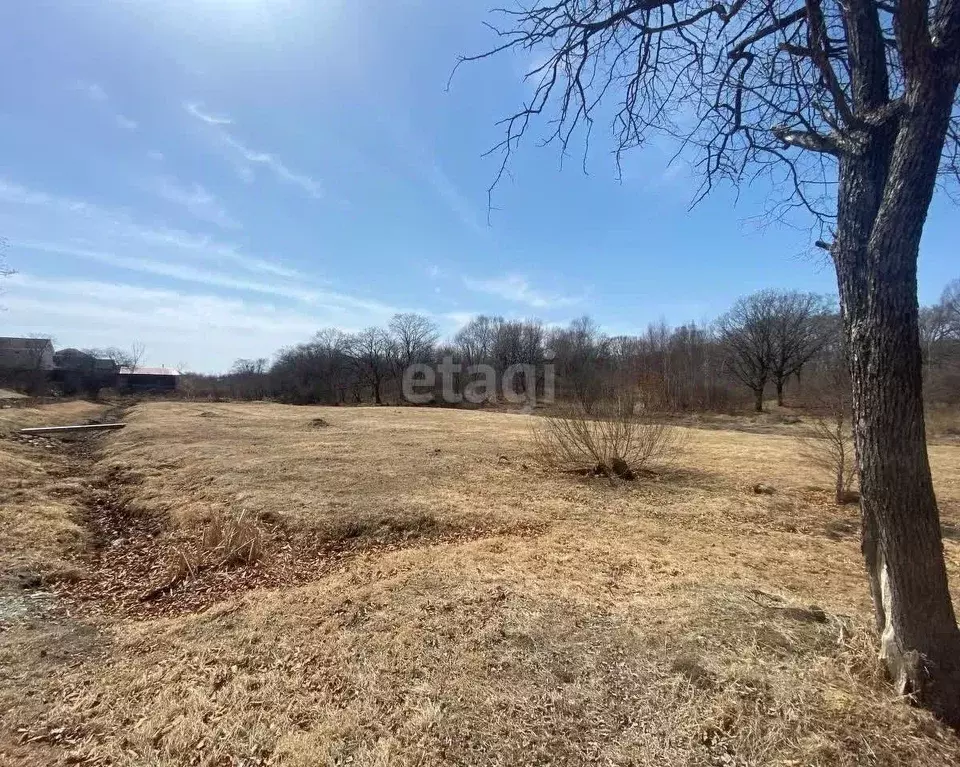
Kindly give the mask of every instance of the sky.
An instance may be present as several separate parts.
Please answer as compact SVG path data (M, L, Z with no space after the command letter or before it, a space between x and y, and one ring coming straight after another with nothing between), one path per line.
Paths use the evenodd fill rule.
M578 146L566 157L530 137L487 202L499 159L482 155L502 137L496 121L516 110L532 90L522 75L536 63L516 54L462 67L447 87L457 56L490 47L489 0L96 0L83 3L34 0L0 4L0 68L5 73L0 124L0 226L8 264L17 270L0 294L0 335L50 335L58 348L145 345L145 364L175 366L200 373L226 370L236 358L268 357L330 325L349 331L387 322L398 311L429 314L447 336L478 312L562 324L588 313L610 334L641 332L649 322L710 322L742 295L767 287L835 293L835 278L804 224L762 224L774 188L762 180L738 190L723 187L691 209L699 182L692 168L662 140L629 154L619 176L602 126L597 126L584 164ZM933 303L947 281L960 275L956 246L956 210L938 197L927 220L920 262L920 303Z

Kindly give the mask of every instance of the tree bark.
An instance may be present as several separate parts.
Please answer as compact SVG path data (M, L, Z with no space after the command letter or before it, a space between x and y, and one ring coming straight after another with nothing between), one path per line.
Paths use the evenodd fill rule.
M784 398L783 394L784 390L784 383L783 379L776 379L776 385L777 405L781 408L784 404Z
M755 399L755 411L759 413L763 413L763 402L764 388L754 389Z
M853 390L854 437L860 472L863 536L862 545L881 642L881 655L900 694L907 694L954 726L960 726L960 636L949 592L938 513L926 447L922 392L922 365L919 335L916 275L920 235L933 192L939 160L956 86L945 77L927 79L909 92L906 112L896 125L878 128L866 152L841 158L837 230L834 252Z

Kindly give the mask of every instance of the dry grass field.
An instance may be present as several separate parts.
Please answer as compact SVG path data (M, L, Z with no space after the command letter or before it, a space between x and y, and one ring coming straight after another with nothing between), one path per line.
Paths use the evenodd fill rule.
M681 454L634 483L546 473L529 458L531 416L473 411L402 408L302 408L272 404L156 403L139 405L126 414L127 428L63 452L2 440L0 453L4 474L0 565L8 574L29 564L41 575L41 589L25 592L44 609L12 611L0 629L0 764L245 765L937 765L960 762L960 740L925 714L894 698L875 661L868 594L860 560L856 506L833 506L829 481L804 464L790 435L687 428ZM960 446L931 446L952 581L960 584ZM250 565L210 557L208 535L238 519L258 533L263 555ZM17 423L88 418L93 405L75 404L16 412ZM774 487L771 496L752 492L756 482ZM4 600L26 600L10 586Z

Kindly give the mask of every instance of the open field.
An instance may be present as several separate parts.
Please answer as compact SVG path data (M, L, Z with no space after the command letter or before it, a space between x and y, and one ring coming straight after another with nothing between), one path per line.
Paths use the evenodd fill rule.
M666 765L939 765L960 761L960 741L930 718L893 697L876 665L867 587L859 556L857 507L830 504L830 482L800 461L795 440L784 434L688 428L681 454L634 484L545 473L528 456L530 416L474 411L402 408L309 408L262 404L156 403L138 405L127 414L128 428L64 451L0 441L4 473L0 566L7 573L30 566L41 575L43 610L23 610L0 627L0 764L235 765L647 764ZM264 557L255 564L200 568L166 594L140 599L183 561L198 564L205 529L240 516L262 530ZM931 451L953 584L960 580L960 446L933 445ZM74 403L0 416L2 427L93 417L96 405ZM758 481L776 488L771 496L751 491ZM26 526L39 510L45 525Z

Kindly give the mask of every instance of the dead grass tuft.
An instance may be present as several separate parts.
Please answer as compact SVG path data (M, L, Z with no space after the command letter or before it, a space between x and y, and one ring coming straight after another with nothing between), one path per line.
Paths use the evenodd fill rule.
M241 511L236 517L219 514L207 522L202 537L202 551L210 560L213 567L240 565L250 565L260 561L264 554L264 531L245 511Z

